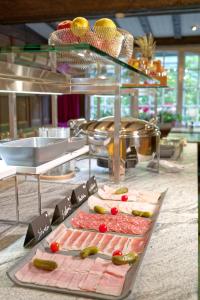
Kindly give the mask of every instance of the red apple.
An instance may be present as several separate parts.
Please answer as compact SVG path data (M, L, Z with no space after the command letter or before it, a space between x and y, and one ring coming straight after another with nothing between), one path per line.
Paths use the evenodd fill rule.
M72 21L70 20L66 20L61 22L57 25L57 30L66 29L70 29L72 24Z

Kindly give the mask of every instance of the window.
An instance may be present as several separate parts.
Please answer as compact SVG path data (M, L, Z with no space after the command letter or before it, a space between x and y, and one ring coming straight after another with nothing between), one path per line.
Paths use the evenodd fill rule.
M138 89L138 99L139 117L143 119L148 119L155 115L155 112L159 113L164 111L164 113L169 112L176 113L177 107L181 107L181 105L177 106L178 96L178 80L179 58L179 50L175 51L168 51L156 52L155 59L161 60L162 64L167 71L168 83L169 88L156 88ZM184 65L182 66L184 70L184 78L182 84L182 93L182 99L180 99L182 106L182 119L183 123L193 122L196 124L200 124L200 53L192 53L191 49L184 51ZM114 100L113 96L106 96L108 97L100 96L97 100L97 96L93 96L91 100L91 118L94 119L109 115L114 115ZM122 97L122 116L128 116L132 115L131 110L132 107L131 102L131 97L127 95Z
M90 119L97 119L108 116L113 116L114 114L114 96L91 96L90 99ZM130 96L126 95L123 95L121 99L121 116L129 116L131 108L130 107Z
M198 54L186 53L185 56L184 80L183 83L183 109L182 114L183 122L187 123L189 122L193 122L197 124L200 123L200 55Z

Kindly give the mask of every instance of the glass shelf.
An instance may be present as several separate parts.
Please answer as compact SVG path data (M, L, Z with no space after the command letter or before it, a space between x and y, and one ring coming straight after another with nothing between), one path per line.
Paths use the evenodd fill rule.
M30 93L51 94L71 94L75 93L86 94L114 94L117 85L121 88L122 93L125 93L128 84L128 89L142 87L144 88L159 84L157 80L153 79L137 69L132 67L121 59L117 59L102 51L88 44L71 44L63 46L31 45L20 47L0 48L0 92Z

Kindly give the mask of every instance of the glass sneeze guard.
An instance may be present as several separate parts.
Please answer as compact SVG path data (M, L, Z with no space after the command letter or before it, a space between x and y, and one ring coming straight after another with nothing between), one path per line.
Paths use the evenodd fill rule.
M57 94L87 94L92 95L96 94L107 95L111 94L115 96L114 107L114 130L113 134L114 140L114 150L112 156L112 167L113 181L118 184L121 179L121 175L125 173L120 156L120 140L121 118L121 94L127 91L123 90L123 86L128 85L129 89L133 88L144 87L157 82L139 70L132 67L121 60L114 58L98 49L87 44L72 44L64 46L31 46L4 48L0 48L0 92L8 93L9 97L9 116L10 134L11 138L17 138L17 128L16 93L37 94L52 94L52 126L57 127Z
M113 94L117 84L122 88L128 88L147 87L152 84L157 84L157 81L151 78L139 70L130 66L122 60L115 58L104 52L88 44L70 44L65 46L31 45L20 47L0 48L0 92L30 93L49 94L71 94L75 93L90 94ZM120 82L118 82L116 71L116 66L120 66Z

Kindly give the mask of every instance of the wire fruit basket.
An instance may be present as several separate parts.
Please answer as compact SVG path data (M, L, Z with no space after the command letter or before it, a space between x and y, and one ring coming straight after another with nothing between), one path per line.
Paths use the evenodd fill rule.
M103 27L103 28L94 29L90 29L83 35L80 28L80 32L76 32L76 36L70 28L61 29L56 31L52 32L49 37L49 45L64 45L68 44L87 43L99 49L116 58L121 57L128 60L132 57L133 51L133 36L128 32L124 30L120 29L116 29Z

